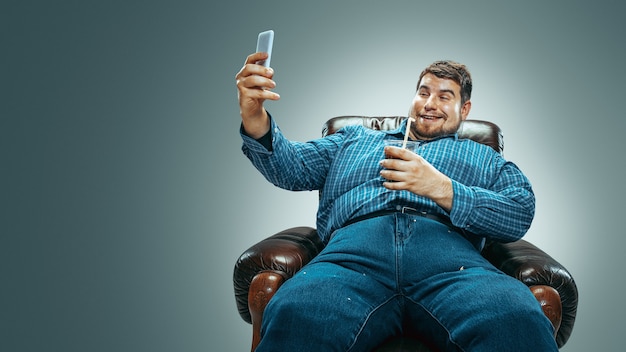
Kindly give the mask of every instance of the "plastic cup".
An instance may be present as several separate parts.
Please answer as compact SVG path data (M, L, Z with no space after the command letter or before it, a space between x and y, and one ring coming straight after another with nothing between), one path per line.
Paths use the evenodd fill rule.
M408 140L406 143L406 149L411 151L415 153L417 153L417 149L418 149L420 145L420 141L416 141ZM402 140L384 140L385 147L386 146L391 146L401 148L403 147L404 141Z

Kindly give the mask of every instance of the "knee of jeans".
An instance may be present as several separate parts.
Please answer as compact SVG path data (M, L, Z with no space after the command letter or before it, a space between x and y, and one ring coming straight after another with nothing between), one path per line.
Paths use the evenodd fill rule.
M518 295L514 295L509 299L502 302L492 310L493 319L504 326L508 324L517 329L528 330L529 332L543 330L547 327L553 327L543 312L540 305L532 295L526 295L522 293Z
M555 345L552 325L542 312L531 304L523 301L510 301L506 304L501 302L473 319L468 319L462 328L453 332L453 340L469 350L484 350L484 347L488 347L492 350L506 350L513 346L522 350L531 350L552 351Z
M525 285L520 284L494 286L484 294L482 299L466 303L475 307L472 311L475 316L469 319L475 320L475 324L482 321L486 329L496 326L503 328L506 326L516 329L526 329L533 330L538 325L544 325L546 318L539 303Z

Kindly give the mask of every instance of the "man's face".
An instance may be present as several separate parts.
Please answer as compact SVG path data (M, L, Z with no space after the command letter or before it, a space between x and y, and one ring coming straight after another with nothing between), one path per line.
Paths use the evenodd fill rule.
M454 133L458 130L461 122L466 119L471 107L471 102L467 101L461 105L461 100L460 85L454 81L449 79L439 78L432 74L427 74L422 77L420 82L409 112L409 116L415 119L411 127L411 136L417 139L421 139L428 140L443 135Z

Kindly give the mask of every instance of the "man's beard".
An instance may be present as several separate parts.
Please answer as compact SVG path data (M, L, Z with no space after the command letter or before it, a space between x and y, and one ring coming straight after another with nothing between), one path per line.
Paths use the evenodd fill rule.
M417 123L413 124L411 127L413 134L419 139L428 140L447 135L453 134L457 132L460 126L461 122L460 122L455 126L446 126L444 120L444 124L431 129L427 129L423 128Z

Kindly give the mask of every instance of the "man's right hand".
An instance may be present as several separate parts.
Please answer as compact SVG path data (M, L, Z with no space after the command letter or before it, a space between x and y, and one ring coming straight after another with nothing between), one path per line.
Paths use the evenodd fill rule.
M267 58L267 53L255 53L248 56L244 65L240 71L235 75L238 91L238 96L243 126L246 133L252 137L257 139L263 136L269 131L270 125L269 118L267 113L263 106L263 102L267 99L272 100L277 100L281 97L278 94L271 91L276 85L272 79L274 74L272 69L256 64L256 62Z

